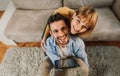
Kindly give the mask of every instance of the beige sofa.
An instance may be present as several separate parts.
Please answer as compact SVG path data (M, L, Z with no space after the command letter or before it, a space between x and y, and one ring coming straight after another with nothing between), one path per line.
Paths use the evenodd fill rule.
M120 0L18 0L12 0L15 8L17 8L16 9L9 21L6 28L4 32L4 35L9 39L13 40L17 42L40 42L41 40L42 34L46 24L48 18L54 10L58 8L63 6L67 6L74 9L78 8L81 6L87 5L94 7L98 13L98 17L99 16L97 24L92 34L89 38L83 40L90 41L120 41Z

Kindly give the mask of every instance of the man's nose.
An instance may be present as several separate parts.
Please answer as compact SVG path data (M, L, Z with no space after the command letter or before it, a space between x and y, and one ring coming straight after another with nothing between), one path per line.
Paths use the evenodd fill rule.
M64 35L64 31L59 31L59 36L63 36Z

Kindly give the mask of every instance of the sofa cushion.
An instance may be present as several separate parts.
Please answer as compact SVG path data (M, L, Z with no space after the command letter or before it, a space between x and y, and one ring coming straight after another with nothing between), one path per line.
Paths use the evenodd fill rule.
M6 28L4 33L6 37L12 40L14 40L18 42L33 42L40 41L43 30L44 29L47 22L48 18L51 14L53 11L54 10L35 10L37 11L33 10L34 11L30 10L16 10L13 14L13 15L8 23L7 27Z
M113 4L112 9L116 15L119 19L120 22L120 0L115 0Z
M16 8L25 9L52 9L57 8L61 6L62 6L62 0L18 0L20 1L16 0L12 0Z
M98 13L98 20L97 24L90 37L91 38L86 39L89 41L89 40L96 41L109 41L120 40L120 22L119 21L111 10L110 8L98 8L96 9Z
M6 37L12 40L14 40L18 42L39 42L41 40L42 34L46 24L48 18L52 12L54 10L44 10L38 11L26 10L28 11L24 10L16 10L14 13L7 26L4 33ZM86 39L83 40L90 41L105 41L120 40L120 28L119 30L120 26L120 23L116 17L113 13L110 8L98 8L96 9L98 13L98 20L97 24L90 37Z
M62 5L67 6L71 8L79 8L81 6L85 6L85 5L89 6L98 7L110 6L114 0L63 0L63 2L64 4Z

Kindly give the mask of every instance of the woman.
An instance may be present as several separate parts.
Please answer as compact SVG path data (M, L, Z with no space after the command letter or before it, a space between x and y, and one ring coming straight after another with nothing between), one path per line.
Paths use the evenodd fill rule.
M79 36L80 38L84 38L84 39L88 37L90 35L94 28L96 24L98 17L97 12L91 7L87 6L83 6L81 7L76 11L67 7L61 7L54 11L53 14L58 13L59 13L66 17L70 22L70 32L71 34L75 34ZM49 33L50 28L47 26L45 30L45 32L43 36L43 38L41 42L41 46L44 51L45 51L44 44L45 46L45 42L47 38L50 34Z

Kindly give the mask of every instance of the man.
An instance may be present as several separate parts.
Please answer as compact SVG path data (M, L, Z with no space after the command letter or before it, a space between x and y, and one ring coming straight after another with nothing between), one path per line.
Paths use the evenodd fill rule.
M50 16L50 18L48 20L48 24L50 28L50 31L51 37L49 37L46 41L46 53L49 58L46 58L41 64L40 68L42 73L41 72L41 76L49 76L50 71L53 67L57 69L73 68L76 67L80 66L81 71L81 75L84 76L88 76L88 71L89 73L88 67L89 65L88 64L87 55L85 51L85 46L83 41L79 38L74 36L70 36L69 34L67 25L68 25L67 19L63 16L61 14L57 13L57 14Z

